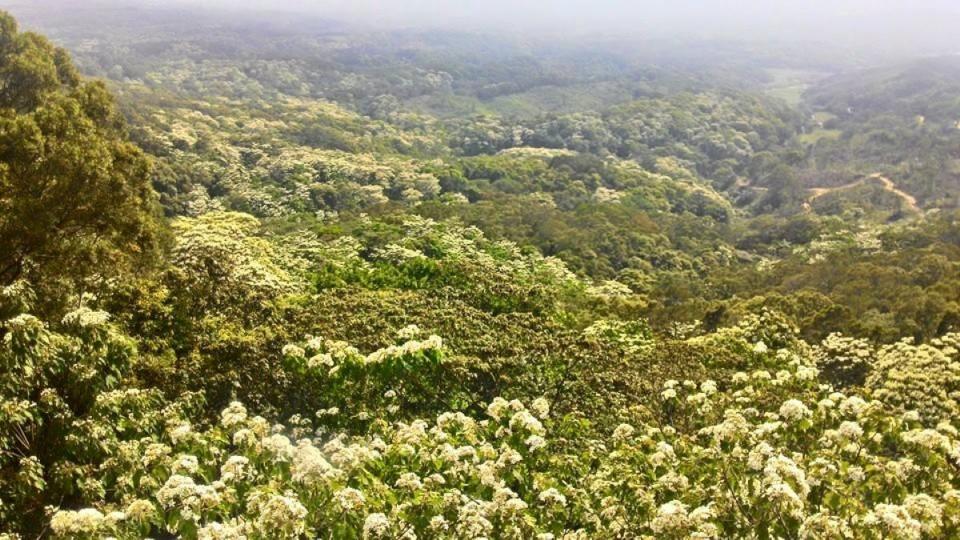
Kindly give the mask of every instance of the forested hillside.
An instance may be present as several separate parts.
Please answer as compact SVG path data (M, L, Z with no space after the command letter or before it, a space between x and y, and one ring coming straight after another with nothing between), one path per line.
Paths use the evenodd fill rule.
M957 208L960 194L960 164L957 144L960 140L960 103L956 98L960 85L960 58L953 56L921 60L904 65L873 69L853 75L841 75L827 80L810 92L809 101L819 111L817 125L826 136L820 137L812 149L812 161L818 174L839 180L852 169L870 167L898 178L898 183L928 207Z
M328 20L281 16L258 20L201 10L80 8L70 14L25 6L26 31L6 12L0 18L0 538L180 538L193 539L360 538L804 538L928 539L960 537L960 166L960 63L942 57L863 71L826 55L718 44L557 42L461 32L371 31Z

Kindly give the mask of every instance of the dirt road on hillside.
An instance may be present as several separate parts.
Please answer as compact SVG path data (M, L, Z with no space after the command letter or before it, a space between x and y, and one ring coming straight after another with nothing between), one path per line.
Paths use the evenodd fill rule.
M908 209L916 213L922 213L922 209L918 205L916 198L908 193L898 188L892 180L878 173L876 173L845 185L829 188L812 188L807 190L809 194L805 206L809 207L817 198L832 193L853 188L864 184L869 181L878 181L884 190L897 196L905 202Z

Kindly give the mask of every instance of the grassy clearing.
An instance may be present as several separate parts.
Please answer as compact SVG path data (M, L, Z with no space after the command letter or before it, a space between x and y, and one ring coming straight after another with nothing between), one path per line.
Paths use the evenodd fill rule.
M816 129L814 131L800 135L798 139L803 145L814 145L823 140L837 140L841 136L842 131L834 129Z

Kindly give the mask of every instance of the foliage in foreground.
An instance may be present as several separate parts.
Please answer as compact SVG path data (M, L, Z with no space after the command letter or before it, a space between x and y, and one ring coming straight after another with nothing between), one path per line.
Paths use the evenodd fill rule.
M195 393L170 401L155 391L116 385L137 355L102 312L83 309L68 316L57 332L27 314L8 321L1 356L9 371L3 380L6 391L27 380L4 404L4 470L21 470L0 483L6 524L30 511L46 513L53 534L67 538L111 536L129 538L171 533L188 538L296 538L306 536L389 538L580 538L593 537L720 538L749 535L788 538L943 538L960 533L960 437L950 415L956 404L952 388L916 388L891 394L879 388L853 386L841 392L823 381L818 367L848 362L859 344L840 340L812 349L763 318L685 341L711 350L716 360L749 368L738 371L718 369L714 378L668 382L644 404L609 414L621 424L596 431L576 412L557 413L542 396L516 400L494 399L481 414L469 415L454 410L412 421L402 415L418 398L417 382L426 382L447 357L439 337L420 338L418 328L403 329L396 345L365 354L343 342L313 339L283 348L284 360L305 377L315 377L317 391L348 407L305 411L276 425L235 401L207 424ZM895 357L909 377L923 377L933 356L952 366L958 361L957 336L948 336L934 345L885 348L875 366L880 374ZM68 444L43 445L52 436ZM908 399L889 403L887 394ZM624 371L646 368L624 364Z

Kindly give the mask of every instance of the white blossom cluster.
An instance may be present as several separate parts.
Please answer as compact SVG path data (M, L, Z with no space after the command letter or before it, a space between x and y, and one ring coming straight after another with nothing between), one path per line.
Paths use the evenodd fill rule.
M273 425L235 401L221 412L218 424L207 429L168 408L157 435L120 442L100 477L86 482L94 505L52 512L50 526L55 536L135 538L164 534L213 539L331 537L340 538L734 538L755 535L784 538L948 538L960 532L960 434L952 416L931 418L882 399L880 391L837 390L820 379L817 354L803 348L783 349L780 331L755 327L749 322L724 338L739 342L720 349L742 351L764 365L700 380L667 380L658 392L663 418L623 411L622 422L600 427L575 445L562 434L586 428L578 419L555 415L548 399L493 399L478 418L457 410L441 413L431 420L370 421L359 431L333 431L293 417L286 425ZM285 353L303 358L320 354L366 362L367 358L345 343L310 338ZM949 336L928 346L894 345L882 354L954 358L957 338ZM98 406L109 408L151 396L149 392L130 389L105 393ZM385 349L410 354L441 343L430 338ZM385 403L395 402L396 390L379 390ZM323 420L343 416L336 407L323 411ZM415 337L419 329L405 328L400 335ZM771 344L757 353L755 343Z
M336 375L344 365L377 367L398 361L423 358L428 354L435 358L440 358L443 348L443 340L435 334L421 340L411 338L420 334L420 330L414 326L408 326L400 331L399 336L412 336L399 345L390 345L365 355L344 341L326 340L316 337L309 337L302 345L294 344L286 344L282 350L283 356L303 363L310 369L324 370L329 376Z

